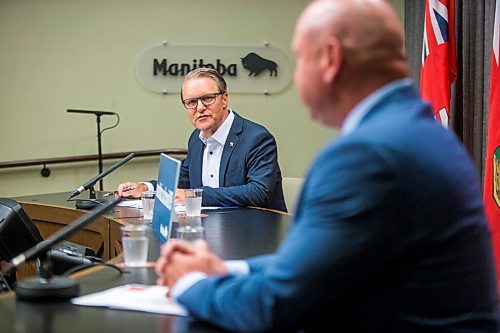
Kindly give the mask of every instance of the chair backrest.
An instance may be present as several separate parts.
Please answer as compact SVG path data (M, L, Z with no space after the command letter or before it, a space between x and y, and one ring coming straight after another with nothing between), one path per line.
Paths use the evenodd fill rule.
M295 205L301 190L305 178L283 177L282 182L283 189L284 193L285 202L289 213L293 215L295 211Z

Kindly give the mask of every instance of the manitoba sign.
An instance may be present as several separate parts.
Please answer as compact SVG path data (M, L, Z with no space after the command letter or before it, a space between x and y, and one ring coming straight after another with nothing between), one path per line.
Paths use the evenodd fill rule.
M280 92L289 86L292 78L293 66L289 58L282 50L268 46L232 46L174 45L166 43L149 46L140 56L136 65L135 74L138 83L149 91L166 94L171 93L179 93L185 75L190 71L199 67L210 67L215 69L224 76L230 93L255 93L270 94Z

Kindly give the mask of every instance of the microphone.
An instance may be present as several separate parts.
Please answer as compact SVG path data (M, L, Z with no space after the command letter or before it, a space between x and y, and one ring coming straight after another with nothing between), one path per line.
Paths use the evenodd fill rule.
M116 115L116 113L115 112L105 111L101 111L85 110L67 109L67 112L72 113L90 114L94 114L98 116L107 115Z
M77 282L66 277L60 276L52 276L49 265L42 263L41 267L48 270L41 272L40 276L25 279L19 282L16 287L16 293L19 299L31 300L50 299L64 299L74 297L79 294L79 288ZM36 257L45 256L47 252L52 246L81 229L96 219L122 201L122 197L117 197L115 200L94 209L58 231L41 242L13 258L4 269L1 274L6 275L23 263Z
M134 153L130 153L130 154L110 167L106 170L96 176L88 181L84 184L77 188L70 196L68 200L82 193L82 192L91 188L95 185L95 183L122 165L127 162L134 157ZM90 199L94 199L96 198L92 198Z

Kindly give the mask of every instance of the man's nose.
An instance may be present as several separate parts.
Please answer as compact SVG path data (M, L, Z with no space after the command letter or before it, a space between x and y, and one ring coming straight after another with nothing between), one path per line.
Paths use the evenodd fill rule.
M197 112L204 112L202 111L206 110L206 106L200 101L202 100L198 100L198 101L196 109Z

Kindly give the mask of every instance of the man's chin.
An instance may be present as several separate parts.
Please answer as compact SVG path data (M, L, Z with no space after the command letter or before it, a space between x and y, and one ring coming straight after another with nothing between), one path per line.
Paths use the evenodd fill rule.
M198 124L195 125L196 129L198 129L200 131L204 133L209 133L211 129L211 126L207 126L207 124L202 124L204 125Z

